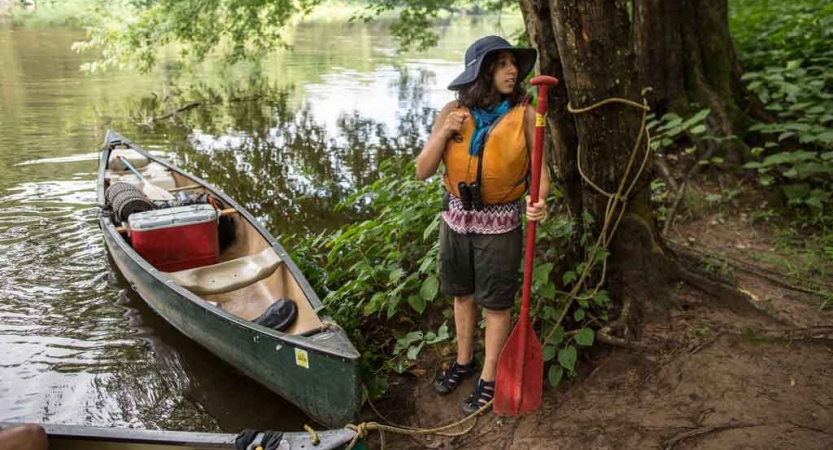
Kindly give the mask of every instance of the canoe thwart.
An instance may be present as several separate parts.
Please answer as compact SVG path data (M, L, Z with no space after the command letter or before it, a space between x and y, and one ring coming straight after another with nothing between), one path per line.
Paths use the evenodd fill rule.
M282 260L272 248L268 248L259 253L239 258L212 265L186 270L166 273L174 282L196 294L200 295L221 294L239 289L259 281L271 275L282 264Z

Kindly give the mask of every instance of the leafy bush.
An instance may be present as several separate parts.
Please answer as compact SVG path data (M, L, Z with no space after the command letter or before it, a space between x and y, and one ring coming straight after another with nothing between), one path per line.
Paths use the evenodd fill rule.
M791 206L808 209L814 222L823 222L831 205L830 191L833 186L833 72L829 69L833 64L833 4L825 1L779 2L742 1L732 2L731 26L741 59L748 70L743 79L751 90L761 99L777 121L753 125L750 130L764 135L764 144L752 150L754 155L762 156L762 160L746 163L745 168L757 170L761 185L780 185Z

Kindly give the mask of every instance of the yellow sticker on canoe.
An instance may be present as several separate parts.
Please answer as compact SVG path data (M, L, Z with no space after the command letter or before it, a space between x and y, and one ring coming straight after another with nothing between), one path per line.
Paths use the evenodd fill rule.
M304 350L296 348L295 351L295 359L297 365L309 369L308 353Z
M542 114L536 113L536 127L544 127L545 125L545 118L546 116Z

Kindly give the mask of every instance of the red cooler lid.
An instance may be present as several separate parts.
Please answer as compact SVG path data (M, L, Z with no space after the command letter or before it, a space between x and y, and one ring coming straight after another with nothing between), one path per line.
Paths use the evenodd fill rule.
M217 220L217 212L215 208L208 204L195 204L135 213L130 215L128 220L129 228L133 231L137 231L154 230L191 224L203 223Z

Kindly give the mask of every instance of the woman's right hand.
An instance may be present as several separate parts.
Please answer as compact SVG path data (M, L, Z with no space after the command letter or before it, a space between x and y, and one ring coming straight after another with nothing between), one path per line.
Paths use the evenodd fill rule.
M464 122L468 116L468 113L460 111L452 111L447 116L443 125L443 131L446 137L446 138L450 138L459 133L462 128Z

